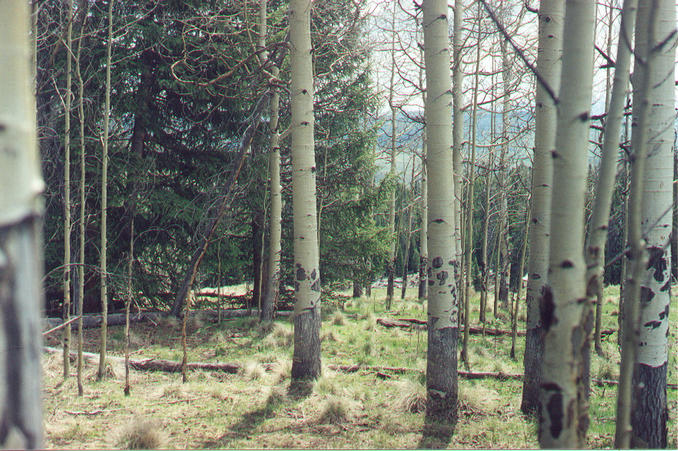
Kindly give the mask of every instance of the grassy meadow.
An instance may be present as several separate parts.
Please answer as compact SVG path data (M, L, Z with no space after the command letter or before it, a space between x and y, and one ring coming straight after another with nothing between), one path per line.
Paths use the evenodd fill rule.
M514 448L537 448L536 422L520 413L521 380L480 379L459 381L459 419L450 442L423 434L425 389L426 330L387 328L376 323L377 318L426 318L425 305L413 298L395 300L391 311L384 312L385 289L378 289L370 297L323 304L322 348L323 376L305 390L290 386L293 331L289 318L281 318L266 326L251 318L225 319L219 324L206 321L194 314L189 321L189 362L235 362L243 367L238 373L191 371L187 382L182 384L180 373L131 371L131 397L123 396L124 370L118 363L111 365L111 377L96 383L96 367L89 363L85 369L85 396L78 398L75 377L63 381L61 355L44 353L44 411L47 448L95 449L100 448L400 448L435 447L493 449ZM159 358L181 361L181 323L170 318L157 323L133 324L131 338L132 359ZM521 373L524 337L518 337L516 360L509 358L511 336L470 335L470 371ZM613 442L616 386L593 386L590 411L589 448L610 448ZM593 378L617 378L619 356L616 333L603 338L604 359L593 353L592 374ZM604 328L616 328L618 289L614 286L605 290ZM669 448L676 448L677 390L669 390ZM111 355L123 356L124 327L109 327L109 348ZM335 365L355 365L406 368L404 373L373 369L348 373L330 369ZM497 319L489 312L487 327L510 329L508 315L501 310ZM86 351L97 352L98 330L85 330ZM675 353L670 353L669 383L678 383L678 369ZM478 295L474 295L472 323L478 324ZM46 337L46 345L58 346L59 336ZM674 325L677 316L674 297L670 316ZM671 350L677 339L674 327L670 330ZM524 310L518 317L524 326Z

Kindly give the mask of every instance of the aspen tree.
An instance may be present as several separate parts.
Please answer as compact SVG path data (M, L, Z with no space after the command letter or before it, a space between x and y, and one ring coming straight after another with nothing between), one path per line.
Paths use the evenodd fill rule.
M72 0L67 0L67 9L66 56L65 106L64 146L64 248L63 281L64 300L63 305L63 319L65 323L70 320L71 300L70 286L71 282L71 211L70 188L70 154L71 114L72 47L72 27L73 5ZM67 324L63 332L63 376L65 380L70 374L70 357L71 325Z
M390 52L391 56L391 67L389 89L389 97L388 101L391 112L391 147L389 177L394 182L396 175L397 131L397 108L394 101L395 89L395 73L396 69L395 52L396 31L395 26L396 10L398 3L393 1L392 24L392 39ZM388 225L390 234L389 251L387 265L387 275L388 279L387 284L386 309L390 310L394 292L394 284L396 253L396 244L398 240L395 225L396 191L395 186L390 190L388 218Z
M463 321L464 325L461 359L467 367L470 363L468 357L468 344L470 321L470 287L472 263L471 265L473 241L473 217L474 195L475 171L477 136L477 119L480 61L481 33L481 11L482 5L478 3L477 21L478 33L478 38L476 46L476 57L474 75L474 85L472 106L471 129L471 150L468 181L467 205L465 219L465 243L464 247L465 261L465 265L463 283L464 293L463 297L464 307Z
M455 224L455 261L459 260L462 254L461 227L461 209L462 187L461 181L462 171L462 163L461 152L463 141L464 120L463 115L463 60L462 56L463 42L462 38L464 6L463 0L455 0L454 6L453 25L453 84L452 88L453 104L453 159L455 216L458 220ZM455 278L460 281L462 271L458 271L455 267Z
M539 35L537 69L547 87L537 82L536 91L535 144L532 174L531 220L529 225L528 280L526 291L527 313L526 342L524 356L524 373L521 409L525 414L538 412L543 352L543 339L539 303L548 275L550 221L552 188L552 152L555 147L556 125L556 102L548 93L548 87L553 92L559 92L562 45L563 39L563 20L565 3L559 0L544 0L540 2L539 17Z
M453 169L450 138L452 130L450 104L450 84L448 38L447 0L425 0L423 4L423 19L427 97L425 107L427 146L427 169L430 183L428 193L428 247L430 254L429 272L427 377L427 417L450 423L456 422L457 382L457 340L458 334L457 311L457 292L454 272L457 265L455 246L455 219L454 180L451 176Z
M314 144L313 86L310 27L311 0L291 0L289 7L291 67L291 99L293 210L295 276L294 342L292 378L296 380L308 378L313 379L319 377L321 370L320 339L320 291L319 254L317 228L316 195Z
M40 311L43 307L41 218L43 209L40 194L43 190L36 136L36 121L31 70L31 47L29 43L29 3L22 1L1 1L0 6L0 99L0 317L0 423L0 449L43 448L42 402L40 357L42 350Z
M555 147L552 153L553 163L553 190L549 254L549 283L545 286L540 308L544 340L544 347L539 438L540 445L545 448L577 448L583 446L589 418L580 416L580 403L585 401L580 390L583 367L582 352L593 324L581 324L586 302L585 289L584 235L583 231L587 168L589 123L592 91L593 53L593 35L595 6L592 0L571 0L566 3L563 36L564 36L561 79Z
M269 321L273 319L273 311L279 296L280 267L281 253L281 225L282 201L280 175L280 144L279 121L279 91L273 87L269 106L270 112L270 120L269 125L270 133L269 167L270 189L269 249L268 274L261 304L260 317L261 321ZM264 50L267 31L267 0L260 0L260 38L259 45L262 65L268 60L268 53ZM279 69L276 63L271 69L271 76L276 79L279 75Z
M83 366L83 307L84 301L85 251L86 187L85 135L84 98L84 83L81 72L81 62L80 58L81 54L85 23L87 15L85 11L80 29L76 58L76 76L78 80L78 104L79 126L80 167L79 196L80 207L79 210L79 228L78 232L79 238L79 244L77 296L77 311L80 316L78 320L77 379L78 395L83 396L84 392L82 380Z
M104 103L102 154L101 197L101 238L100 261L100 293L102 312L101 337L100 340L100 355L97 375L97 379L101 380L105 375L107 340L107 322L108 304L107 281L107 184L109 133L111 78L111 63L113 6L114 0L109 0L108 11L108 37L106 49L106 81Z
M673 157L672 153L674 112L674 86L675 74L674 55L676 43L676 14L674 1L655 0L651 2L640 2L637 16L634 76L634 130L632 134L632 149L640 153L636 157L644 167L639 184L632 184L632 189L637 188L640 202L633 204L630 199L629 207L638 217L629 216L629 240L632 246L631 255L634 259L633 281L629 280L628 294L625 300L626 311L622 360L620 372L620 396L632 393L630 445L635 448L662 448L667 446L667 396L666 387L668 356L668 332L671 279L671 259L669 242L672 225L672 203ZM627 447L628 430L624 421L618 428L615 446ZM625 385L627 393L622 393L622 380L628 380L630 365L634 365L631 386ZM626 348L634 341L635 356L626 354ZM644 243L638 237L637 227L641 230ZM638 259L640 252L646 254ZM640 248L634 253L634 246Z
M633 31L638 0L625 0L622 12L620 37L615 62L615 73L605 125L602 155L596 188L589 235L586 247L587 269L587 296L591 303L596 298L596 316L594 340L598 354L603 353L600 344L600 326L602 318L602 308L603 280L605 248L615 176L621 126L623 119L626 91L629 80L629 73L631 54L630 41Z

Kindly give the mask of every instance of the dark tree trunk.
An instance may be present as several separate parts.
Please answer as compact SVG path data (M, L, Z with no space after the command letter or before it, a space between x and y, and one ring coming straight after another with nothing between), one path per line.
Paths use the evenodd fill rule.
M632 384L636 392L646 391L644 393L634 396L635 403L632 409L631 418L632 431L631 442L631 448L647 448L654 449L667 447L667 427L668 415L666 386L667 382L667 362L657 368L642 364L636 364L634 371Z
M359 298L362 296L363 292L362 286L361 286L360 282L356 281L353 281L353 290L352 297L355 298Z
M294 351L291 375L293 380L310 379L315 379L320 376L321 372L320 331L321 324L320 307L319 303L312 308L304 311L294 316Z
M428 324L427 390L429 394L425 417L452 424L456 424L457 382L457 352L458 328L449 327L440 329L435 329L432 324ZM447 362L442 365L435 364L437 362Z

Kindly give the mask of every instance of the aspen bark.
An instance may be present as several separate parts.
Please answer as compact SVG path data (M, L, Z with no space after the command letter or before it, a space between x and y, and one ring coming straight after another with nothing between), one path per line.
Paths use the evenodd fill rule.
M424 135L422 139L422 157L421 180L421 198L420 213L421 217L420 232L420 249L419 272L419 286L418 297L420 300L427 298L427 273L426 269L428 264L428 248L427 244L428 222L428 210L427 203L428 189L427 162L427 145L424 130Z
M583 446L588 419L584 408L580 414L580 404L586 401L581 390L582 354L592 323L582 323L586 298L585 288L584 235L583 231L587 168L588 138L592 88L593 58L593 35L595 6L592 0L571 0L566 3L565 12L563 53L561 79L559 98L558 122L553 160L553 190L549 255L549 284L545 286L540 308L544 339L544 347L539 438L541 446L547 448L577 448Z
M268 274L262 300L260 317L261 321L272 321L273 313L279 297L281 246L281 225L282 203L280 176L280 151L279 116L279 94L277 89L273 88L269 106L270 112L270 120L269 125L270 133L269 167L270 189L269 248ZM265 48L265 42L267 31L267 0L261 0L260 7L260 47ZM279 78L279 69L277 64L271 68L271 73L274 78ZM268 53L262 52L262 63L265 63L268 57Z
M668 415L666 386L667 382L669 313L671 282L671 256L669 242L672 228L673 166L674 160L672 152L675 96L674 83L675 78L676 18L675 2L667 0L655 0L651 2L640 2L638 13L636 54L645 60L645 70L640 69L638 59L634 72L644 79L639 85L648 88L642 108L647 108L647 134L640 133L639 139L646 138L646 143L637 144L641 147L647 146L647 158L645 164L641 206L641 228L647 251L647 264L640 267L644 274L637 280L640 285L640 297L633 302L639 304L639 314L637 350L632 383L633 408L631 414L631 446L635 448L662 448L667 446L667 425ZM647 45L642 46L643 28L647 29ZM635 136L631 144L635 147L636 143Z
M453 160L455 216L458 221L454 224L455 230L454 248L457 262L461 259L462 252L461 211L462 185L461 181L462 171L462 163L461 152L463 141L464 120L463 115L463 61L462 57L463 45L462 35L463 25L464 4L463 0L455 0L453 20L453 83L452 88L453 118ZM455 277L458 284L461 280L462 273L455 268Z
M64 111L65 115L64 138L64 245L63 280L64 301L63 306L63 316L65 323L70 319L71 301L71 216L70 183L70 147L71 117L72 49L72 28L73 6L72 0L67 0L67 14L66 18L68 22L66 36L66 58L65 105ZM69 323L63 330L63 374L64 380L70 376L70 359L71 325Z
M508 205L506 181L507 158L509 147L509 129L510 123L509 112L511 105L511 93L509 86L512 80L511 64L508 52L508 43L503 39L501 43L502 65L501 73L503 89L502 124L502 142L499 156L498 175L499 216L498 221L498 244L499 262L497 278L499 284L498 291L499 303L503 309L507 309L509 300L510 261L509 256L509 238L510 234L508 220Z
M295 293L296 297L294 313L294 344L292 374L293 379L315 379L320 375L321 369L320 340L320 291L319 254L317 228L314 140L313 85L310 28L311 0L291 0L289 10L291 58L291 104L293 196L294 260Z
M107 323L106 318L108 311L107 274L107 184L109 133L111 77L112 23L112 12L114 0L109 0L108 11L108 36L106 50L106 81L104 103L102 153L101 198L101 238L100 261L100 294L103 320L101 328L100 349L100 357L97 375L97 380L101 380L105 375L106 356L107 344Z
M457 341L458 333L457 312L458 308L455 270L457 265L455 246L455 208L453 168L450 137L452 130L450 104L450 85L448 35L448 9L446 0L425 0L423 4L423 18L427 96L425 111L428 156L427 167L430 183L428 194L429 220L428 248L431 256L429 267L428 323L427 380L427 417L452 424L456 423L457 383ZM454 14L461 13L459 8Z
M31 66L31 47L29 43L29 6L27 2L4 1L0 3L0 84L0 198L0 422L0 449L43 448L42 402L40 357L42 344L40 312L43 307L42 274L43 270L41 228L42 204L40 196L44 186L40 174L40 163L36 138L36 121Z
M481 34L480 28L481 24L481 4L478 2L478 15L477 19L478 33L478 39L476 47L476 57L474 75L474 85L472 106L471 129L471 149L468 182L467 205L465 219L465 244L464 248L465 260L465 265L463 282L464 292L463 298L464 306L464 312L463 316L464 328L461 357L461 360L466 364L467 370L469 365L468 352L468 343L470 320L470 287L472 263L471 265L473 241L473 218L474 196L475 168L477 137L477 115L479 82Z
M84 26L86 18L86 12L83 16L83 21L80 28L76 60L76 76L78 80L78 105L79 125L80 169L79 196L80 205L79 212L79 223L78 240L79 246L77 295L77 309L79 317L78 322L78 346L77 369L77 377L78 395L82 397L84 393L83 384L83 320L82 316L83 312L84 294L85 262L85 243L86 183L85 136L84 99L84 83L81 72L81 62L80 58L82 46Z
M542 84L537 83L536 92L535 145L532 180L531 217L529 231L528 283L526 291L527 311L526 342L524 356L524 374L521 410L525 413L537 413L540 403L539 399L543 353L543 333L539 304L543 289L547 285L551 219L552 175L553 165L551 152L555 149L556 123L556 103ZM565 4L559 0L545 0L540 3L539 18L539 36L537 69L552 92L558 92L560 88L560 77L563 34L563 20Z
M395 52L395 44L396 38L395 21L397 2L393 2L392 21L391 64L389 91L389 97L388 101L391 112L391 138L390 161L389 177L393 182L396 176L397 134L397 109L394 101L395 89L395 73L396 69ZM390 236L388 260L387 263L387 284L386 307L387 311L391 308L394 292L394 284L396 253L396 244L398 240L395 225L396 191L394 186L390 192L388 218L388 223Z
M600 332L604 265L605 255L605 244L607 237L608 225L616 172L616 164L618 155L619 139L624 110L624 105L629 77L629 72L631 55L630 40L633 32L638 0L625 0L622 13L620 38L617 51L614 80L605 124L602 157L600 165L590 226L590 232L586 248L587 270L587 296L590 303L596 302L596 317L594 339L596 350L601 355Z

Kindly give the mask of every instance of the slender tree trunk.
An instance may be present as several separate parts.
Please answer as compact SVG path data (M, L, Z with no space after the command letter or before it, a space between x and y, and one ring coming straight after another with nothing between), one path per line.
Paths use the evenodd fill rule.
M291 56L291 108L293 183L293 217L295 266L294 270L296 299L294 313L294 346L292 372L292 379L315 379L320 375L321 369L320 340L320 296L319 251L317 237L316 191L315 174L313 98L313 86L310 29L311 0L291 0L289 9Z
M600 334L602 318L602 299L605 251L611 203L615 179L621 124L623 120L624 105L629 77L629 72L631 55L630 38L633 32L638 0L625 0L622 12L620 42L618 46L616 59L614 83L611 93L609 107L605 124L603 148L590 227L590 232L586 248L587 268L587 296L590 303L596 302L596 314L594 338L595 348L598 354L602 356L601 338Z
M0 186L0 422L0 448L14 449L43 447L42 401L40 356L42 347L40 311L43 307L42 278L43 267L41 229L42 203L40 196L44 185L40 175L40 162L36 138L36 120L30 62L31 50L29 43L29 4L21 1L0 1L0 53L2 60L0 74Z
M113 14L112 13L114 0L109 0L108 13L108 33L106 51L106 77L103 126L102 164L101 187L101 238L100 261L100 293L102 312L102 319L100 345L100 357L97 375L97 380L103 379L105 374L107 343L107 322L108 304L107 281L107 186L109 131L110 107L111 79L111 71L112 29Z
M394 101L395 89L395 73L396 69L395 52L395 43L396 39L395 22L396 10L398 6L397 2L393 2L392 27L393 32L391 46L391 66L389 90L389 106L391 110L391 145L389 178L394 182L396 175L397 133L397 109ZM390 191L388 221L390 236L389 251L387 265L387 286L386 309L390 310L394 293L394 284L396 253L396 245L398 238L395 227L396 190L394 186Z
M618 327L617 342L620 347L623 341L624 301L626 293L626 281L628 277L628 258L621 258L621 270L620 291L618 309ZM623 249L628 248L628 226L629 210L628 206L630 185L630 161L623 159L624 168L623 191L624 199L623 204L624 214L622 238ZM624 119L624 143L630 143L629 137L630 123L630 115L626 115Z
M132 216L130 222L130 237L128 263L127 274L127 294L125 302L125 341L124 345L125 361L125 384L123 389L125 396L129 396L131 388L129 378L129 360L130 328L130 310L133 294L132 290L133 286L132 281L133 273L134 251L134 216Z
M463 43L462 34L463 26L464 4L463 0L455 0L454 5L453 28L453 59L452 63L453 77L452 93L453 113L453 160L455 216L457 221L454 225L455 231L454 251L456 256L455 261L460 262L462 255L462 233L461 220L462 215L461 202L463 186L461 182L463 168L461 153L463 142L464 119L463 114L463 61L462 57L463 49ZM455 267L455 277L457 281L457 286L461 286L462 271ZM463 293L459 292L457 297L461 303Z
M671 258L669 243L672 226L673 167L674 159L672 154L675 92L674 87L675 74L676 18L675 2L666 0L656 0L639 4L636 40L636 54L645 60L644 71L637 62L633 72L641 78L640 83L634 82L634 88L639 84L646 94L641 101L639 115L647 114L647 132L633 133L633 148L646 146L647 158L645 163L640 222L648 256L648 263L639 267L640 297L631 301L639 307L639 316L637 349L632 383L631 446L635 448L663 448L667 446L667 425L668 415L666 386L667 382L669 313L671 282ZM646 124L640 116L636 122L639 128ZM643 45L643 30L647 30L647 43ZM645 139L647 143L637 143L636 138ZM640 105L635 99L637 94L634 90L634 105Z
M541 306L542 326L545 334L541 396L542 401L539 436L540 446L547 448L578 448L584 445L588 419L586 409L580 409L580 403L586 402L581 385L583 350L593 322L582 324L585 300L584 221L584 208L586 188L588 136L592 89L593 59L593 35L595 6L592 0L573 0L566 2L561 80L568 80L560 86L558 123L553 161L553 188L552 211L549 258L549 284L545 286Z
M78 80L78 104L79 126L80 166L79 199L80 204L79 213L79 246L77 296L77 309L80 316L78 320L78 341L77 376L78 396L84 396L83 379L83 317L85 266L85 244L86 236L85 232L86 210L86 188L85 129L84 106L84 83L81 72L81 63L80 59L84 32L84 26L86 18L86 13L84 13L79 35L76 62L76 76Z
M263 271L264 234L265 221L264 213L261 208L255 206L256 210L252 220L252 236L253 244L252 248L253 254L253 294L249 309L255 308L261 310L262 281Z
M261 321L272 321L273 313L279 297L280 266L281 254L281 222L282 202L280 178L280 152L279 117L279 92L274 88L270 102L270 120L269 124L270 132L269 170L270 184L270 208L269 231L269 251L268 274L262 300L262 306L260 316ZM265 47L267 8L267 0L261 0L260 7L260 46ZM275 64L271 70L272 77L279 78L279 67ZM269 55L265 54L261 56L264 61Z
M478 41L476 47L476 58L474 74L474 83L471 124L471 152L469 169L465 232L465 247L464 251L465 257L465 276L463 280L464 293L463 297L464 307L464 328L461 359L465 364L468 369L470 363L468 357L468 343L470 320L470 289L472 264L473 232L474 193L475 175L475 168L477 137L477 116L480 62L481 30L481 11L482 5L478 2L478 15L477 19L478 35Z
M517 335L517 326L520 303L522 296L523 275L525 267L526 256L529 233L529 229L531 210L528 204L525 220L525 231L521 248L519 260L518 285L517 291L515 296L514 307L512 315L512 337L510 353L510 358L516 359L515 350Z
M428 250L427 242L428 220L428 210L427 203L428 189L427 162L427 145L424 130L422 141L422 157L421 180L421 198L420 213L421 217L420 232L420 249L419 272L419 285L418 298L423 301L427 296L427 278ZM425 104L425 96L424 101Z
M428 0L423 3L424 17L423 21L427 94L425 109L428 155L427 160L430 185L428 194L429 222L428 247L431 254L428 307L427 396L427 417L454 425L457 417L457 339L458 335L456 285L454 276L456 267L455 234L455 182L450 175L453 171L450 137L451 133L450 86L448 38L447 0ZM455 10L455 15L462 13L460 8Z
M509 87L512 81L512 74L507 42L503 39L501 43L502 63L502 83L504 91L502 117L502 142L499 159L498 178L499 211L498 232L499 270L498 278L499 286L498 292L500 305L504 309L508 309L509 297L510 264L509 247L508 200L506 183L507 161L509 146L509 131L510 121L509 112L511 105L511 91Z
M412 238L412 210L414 206L414 184L415 168L414 157L412 158L411 185L410 191L412 194L412 204L407 206L407 225L405 233L406 243L405 251L403 256L402 284L401 289L401 299L405 299L406 291L408 283L408 279L409 257Z
M70 320L71 302L71 212L70 185L70 155L71 111L72 57L72 28L73 6L72 0L67 0L67 14L66 18L68 22L66 36L66 86L64 98L65 102L65 111L64 142L64 248L63 281L64 300L63 305L63 318L65 323ZM69 323L63 330L63 376L66 380L70 375L70 359L71 325Z
M543 85L537 82L536 103L535 146L532 181L531 214L529 233L528 281L526 290L527 310L526 342L524 356L524 373L521 409L526 414L538 412L540 405L539 397L541 380L541 371L544 348L542 322L540 316L540 300L544 288L547 284L549 253L549 238L551 223L552 172L553 165L551 151L555 148L556 125L556 108L555 99L551 98ZM558 92L560 88L560 77L563 31L564 2L557 0L545 0L540 3L539 18L539 42L537 68L541 76L552 92Z

